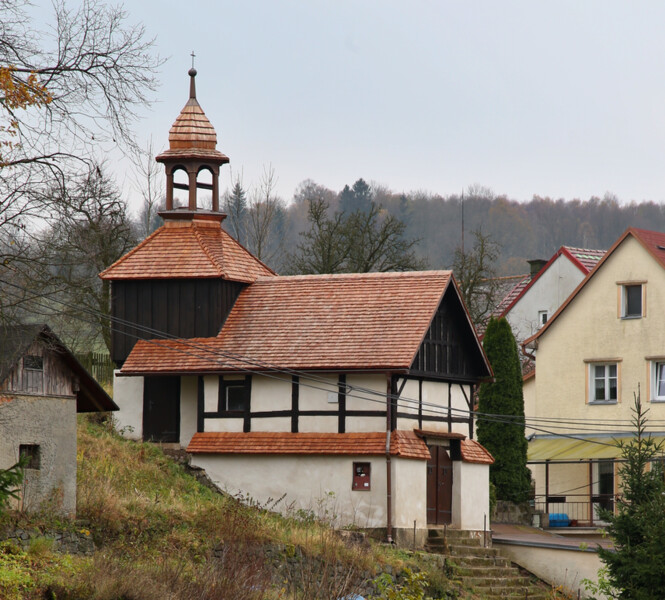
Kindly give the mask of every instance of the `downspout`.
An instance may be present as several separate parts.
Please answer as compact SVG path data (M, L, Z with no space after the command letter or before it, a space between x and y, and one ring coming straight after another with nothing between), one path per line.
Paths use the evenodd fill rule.
M393 544L392 529L392 498L391 453L391 433L392 411L392 381L391 374L387 373L387 380L386 409L386 494L387 542Z

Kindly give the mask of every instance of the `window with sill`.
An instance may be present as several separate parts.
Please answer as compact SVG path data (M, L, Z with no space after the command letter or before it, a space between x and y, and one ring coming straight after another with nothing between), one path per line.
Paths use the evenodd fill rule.
M639 284L623 284L621 292L621 317L626 319L635 318L639 318L643 316L643 286L640 282Z
M665 402L665 360L661 361L652 361L651 366L651 391L652 389L651 397L652 401L656 401Z
M538 326L539 328L545 325L548 319L548 311L546 310L542 310L538 312Z
M618 399L618 363L592 363L589 365L590 373L590 392L589 397L591 403L615 403Z

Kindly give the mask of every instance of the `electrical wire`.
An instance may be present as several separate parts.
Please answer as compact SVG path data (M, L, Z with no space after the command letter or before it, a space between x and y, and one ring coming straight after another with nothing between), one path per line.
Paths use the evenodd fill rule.
M97 310L74 305L51 295L50 300L72 310L81 311L89 316L88 320L78 317L82 321L98 325L101 319L108 319L112 331L124 334L136 339L143 339L147 343L157 344L161 341L177 341L179 348L170 348L171 350L211 362L216 367L225 367L224 360L235 362L238 372L252 373L261 368L261 375L284 380L282 376L299 376L304 386L323 391L333 391L339 389L339 385L309 372L289 369L226 352L219 348L212 349L185 338L179 338L159 330L107 315ZM384 404L389 399L408 408L409 405L422 406L421 411L424 416L438 416L445 417L454 413L465 418L476 416L479 421L505 423L525 427L547 434L611 446L615 445L607 443L555 432L553 429L565 429L570 431L572 425L591 425L592 427L575 427L571 429L578 432L598 433L597 427L610 427L609 422L626 424L630 421L617 419L600 421L581 419L568 420L563 418L526 417L486 413L453 407L446 407L412 398L379 392L362 386L348 385L347 390L347 397ZM15 283L0 279L0 282L25 292L29 290ZM49 293L40 293L32 296L31 300L49 298ZM156 337L152 340L146 340L140 336L138 332ZM137 331L134 335L122 330L121 327L128 327ZM550 423L549 428L535 427L534 423ZM32 311L41 316L51 316L52 312ZM50 306L37 302L44 309L50 309ZM348 393L352 390L361 394Z

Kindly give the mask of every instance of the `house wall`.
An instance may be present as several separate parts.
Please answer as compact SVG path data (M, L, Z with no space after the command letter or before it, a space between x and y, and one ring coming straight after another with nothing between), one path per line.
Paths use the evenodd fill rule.
M535 399L536 395L535 382L535 377L532 376L523 381L523 387L522 387L524 403L524 413L526 421L525 434L527 437L534 433L538 432L527 425L531 422L533 424L533 418L536 414L536 406Z
M663 334L665 327L665 271L632 236L628 236L594 275L552 326L538 339L535 412L540 418L545 416L567 420L586 419L592 424L607 419L622 419L625 423L623 430L629 429L634 395L640 385L642 402L648 401L650 385L648 356L664 356ZM617 404L594 404L588 402L588 361L616 361L619 365L619 395ZM646 314L642 318L624 319L619 317L621 281L646 281ZM652 402L649 418L659 420L665 418L665 404ZM564 424L559 432L580 432Z
M142 440L143 432L142 426L143 422L143 377L125 377L119 375L119 370L114 371L113 395L114 401L120 409L114 413L114 419L117 429L124 436L130 439Z
M186 447L197 430L198 398L198 376L181 377L181 388L180 392L181 396L180 411L180 444Z
M300 509L313 511L317 517L332 518L337 526L353 525L363 528L386 528L386 457L351 456L229 455L194 455L192 463L203 468L217 485L231 494L263 504L282 498L273 508L283 513L293 512ZM413 528L414 519L419 529L426 527L426 465L424 461L407 460L393 457L391 461L393 485L393 523L395 527ZM353 462L369 462L371 466L371 489L367 491L352 491Z
M489 465L463 462L459 461L453 461L453 475L452 526L460 529L480 531L489 526L490 521L489 502Z
M44 397L21 395L0 403L0 468L7 468L16 463L19 457L19 445L39 445L40 469L26 469L22 491L20 507L29 511L47 506L49 510L68 516L75 516L76 506L76 399L72 397Z
M569 296L586 275L565 256L561 254L533 284L515 304L506 316L515 337L520 342L535 334L540 327L538 320L538 311L547 310L549 318Z

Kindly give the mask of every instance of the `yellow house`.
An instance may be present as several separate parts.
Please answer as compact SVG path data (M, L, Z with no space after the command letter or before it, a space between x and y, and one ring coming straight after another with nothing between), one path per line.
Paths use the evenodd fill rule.
M630 438L635 394L640 393L642 402L649 410L649 432L658 437L665 435L665 270L665 233L629 228L544 326L524 343L525 350L536 356L536 376L525 379L525 409L529 440L529 461L536 484L536 504L548 513L565 514L572 524L591 525L598 523L597 506L611 507L618 492L616 440Z

